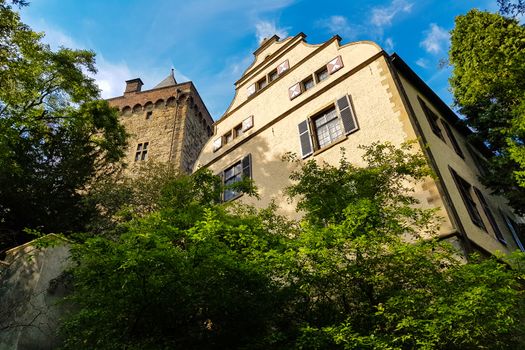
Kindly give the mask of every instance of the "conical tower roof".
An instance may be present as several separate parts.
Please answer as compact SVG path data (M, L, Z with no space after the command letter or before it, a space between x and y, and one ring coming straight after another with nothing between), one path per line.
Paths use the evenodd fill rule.
M154 89L159 88L178 85L177 84L177 83L174 76L174 69L171 69L171 73L167 77L154 87Z

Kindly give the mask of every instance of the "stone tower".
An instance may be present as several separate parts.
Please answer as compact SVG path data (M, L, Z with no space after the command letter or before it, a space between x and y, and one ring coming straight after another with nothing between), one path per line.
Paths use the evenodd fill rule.
M212 133L213 120L192 82L177 83L172 71L166 78L153 88L145 91L141 90L143 84L142 80L138 78L126 81L126 86L123 96L107 99L110 105L119 109L121 121L129 134L128 149L125 159L130 173L138 165L149 159L159 162L171 162L183 172L190 173L197 158L202 148Z

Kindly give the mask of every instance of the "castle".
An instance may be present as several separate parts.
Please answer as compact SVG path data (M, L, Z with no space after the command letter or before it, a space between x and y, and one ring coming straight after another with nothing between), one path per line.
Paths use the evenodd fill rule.
M336 36L319 45L309 45L301 34L281 40L276 36L266 39L254 53L254 61L235 84L235 97L222 117L214 123L192 82L177 83L172 73L152 89L143 91L141 79L128 80L122 96L109 99L109 104L119 109L121 121L130 135L128 152L125 159L129 173L149 159L161 162L170 162L183 172L191 172L202 166L221 176L225 184L232 184L246 176L255 180L261 199L257 200L226 189L221 197L225 201L239 200L263 208L275 199L281 213L293 218L301 217L293 204L284 200L283 188L290 184L289 175L293 168L292 164L282 162L282 156L291 151L303 159L337 164L343 147L348 161L362 165L362 151L358 146L387 141L395 145L411 140L418 140L417 149L424 153L437 177L428 179L414 188L416 196L424 208L436 208L443 219L439 235L466 252L478 251L489 255L499 251L507 253L517 249L524 251L525 238L521 236L516 224L519 220L503 198L494 195L480 183L479 176L484 172L484 146L470 143L467 137L471 132L450 109L410 68L398 55L389 55L374 42L358 42L341 45L341 38ZM37 327L20 327L9 331L0 341L0 347L54 346L57 342L55 332L59 316L64 312L57 303L64 291L50 284L67 267L69 252L64 245L36 251L31 242L8 251L10 279L5 282L19 287L21 277L28 280L22 293L13 287L13 300L24 300L24 304L13 311L12 319L23 322L32 321ZM33 262L21 258L32 253Z
M479 177L484 171L484 146L471 144L467 138L471 132L445 104L397 54L389 55L373 42L357 42L341 45L341 38L336 36L318 46L305 42L306 35L302 33L282 40L276 36L266 39L254 53L254 61L235 84L235 96L225 114L214 123L192 82L178 84L172 73L151 90L141 91L142 81L137 79L127 81L124 96L108 99L109 103L119 109L122 122L131 135L127 161L132 172L133 166L149 159L172 163L186 173L204 167L221 176L225 184L231 184L246 176L254 179L261 199L248 198L227 189L223 194L223 201L239 200L257 207L266 207L273 199L279 206L280 213L297 219L302 215L296 212L295 203L287 201L282 191L290 184L291 165L281 161L283 155L291 151L303 158L337 165L343 147L350 162L362 165L362 151L358 146L387 141L395 145L411 140L419 140L417 149L424 153L437 177L416 186L414 194L424 208L436 208L443 221L439 234L467 252L478 251L491 254L497 251L508 252L518 249L524 250L525 241L517 228L518 219L503 198L494 195L480 183Z
M126 81L125 91L122 96L108 99L110 105L119 109L121 122L130 134L128 152L124 160L131 172L139 164L150 159L160 162L170 162L183 172L190 173L201 149L212 133L213 120L199 94L192 82L177 83L172 70L171 74L150 90L142 91L143 81L139 78Z
M480 183L479 176L484 170L483 146L471 144L466 138L471 132L450 109L410 68L398 55L389 55L373 42L357 42L341 45L341 37L335 36L321 45L307 44L304 33L281 40L276 35L264 41L254 53L254 61L235 84L235 96L226 112L215 124L213 136L204 146L194 168L207 167L214 173L221 175L225 184L236 182L244 176L252 177L262 199L247 198L238 193L226 190L223 194L223 200L239 200L261 208L275 200L283 214L297 218L302 214L295 212L295 203L287 202L282 191L290 182L291 165L281 161L283 155L290 151L304 158L337 165L343 147L348 161L362 165L362 151L358 146L387 141L395 145L411 140L419 140L418 149L425 154L437 177L416 186L415 195L424 208L438 208L438 213L444 220L440 229L439 236L452 242L466 252L478 251L489 254L499 251L507 253L516 249L524 250L525 241L518 231L515 216L503 198L494 195Z

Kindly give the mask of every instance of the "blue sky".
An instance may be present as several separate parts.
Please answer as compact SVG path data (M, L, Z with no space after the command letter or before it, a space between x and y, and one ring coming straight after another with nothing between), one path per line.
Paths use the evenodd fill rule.
M449 42L449 31L453 28L455 16L465 13L472 8L497 11L496 0L473 1L467 0L396 0L361 2L353 1L267 0L103 0L74 1L52 0L32 0L30 6L21 10L22 19L35 30L46 32L45 40L53 47L61 46L90 49L96 52L98 72L96 78L104 98L122 95L125 80L140 77L145 84L144 89L151 88L163 79L174 68L177 81L193 80L214 119L218 119L226 109L234 95L234 83L252 61L253 53L262 38L276 34L283 38L304 31L310 44L322 43L338 33L345 43L360 40L373 40L390 53L397 52L450 106L452 99L447 87L450 68L439 68L439 61L446 58Z

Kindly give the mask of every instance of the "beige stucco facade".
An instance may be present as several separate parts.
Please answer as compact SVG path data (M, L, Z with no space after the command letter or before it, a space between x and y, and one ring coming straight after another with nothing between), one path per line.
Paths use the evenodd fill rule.
M508 215L512 213L502 200L491 195L477 180L477 168L469 155L461 159L445 141L433 139L424 112L418 105L417 97L426 99L424 93L399 69L396 61L373 42L359 42L341 45L338 35L320 45L311 45L305 42L305 34L281 40L275 36L265 41L254 53L254 62L236 83L235 97L225 114L215 123L214 134L204 146L194 168L207 167L217 174L228 176L224 171L251 155L251 175L258 189L260 199L241 196L238 200L260 207L266 207L273 199L278 205L281 213L297 219L302 214L295 212L295 205L283 195L283 189L290 184L289 175L295 165L281 160L284 155L291 152L302 158L304 150L298 126L306 120L313 153L303 158L337 165L344 147L348 161L362 165L362 152L357 146L387 141L397 145L409 140L420 140L416 148L435 159L431 163L439 177L435 180L430 178L415 187L415 195L424 207L439 208L438 214L444 219L439 234L443 236L457 236L479 248L491 252L498 250L506 252L517 248L502 218L497 218L507 245L495 238L487 222L487 232L470 223L461 197L448 170L449 165L466 180L481 190L494 209L494 216L499 217L499 208ZM315 120L323 113L334 109L338 116L339 128L347 130L338 100L347 95L358 127L344 133L332 142L321 146ZM465 136L451 124L462 148L467 148ZM329 72L324 79L319 78L326 66Z

